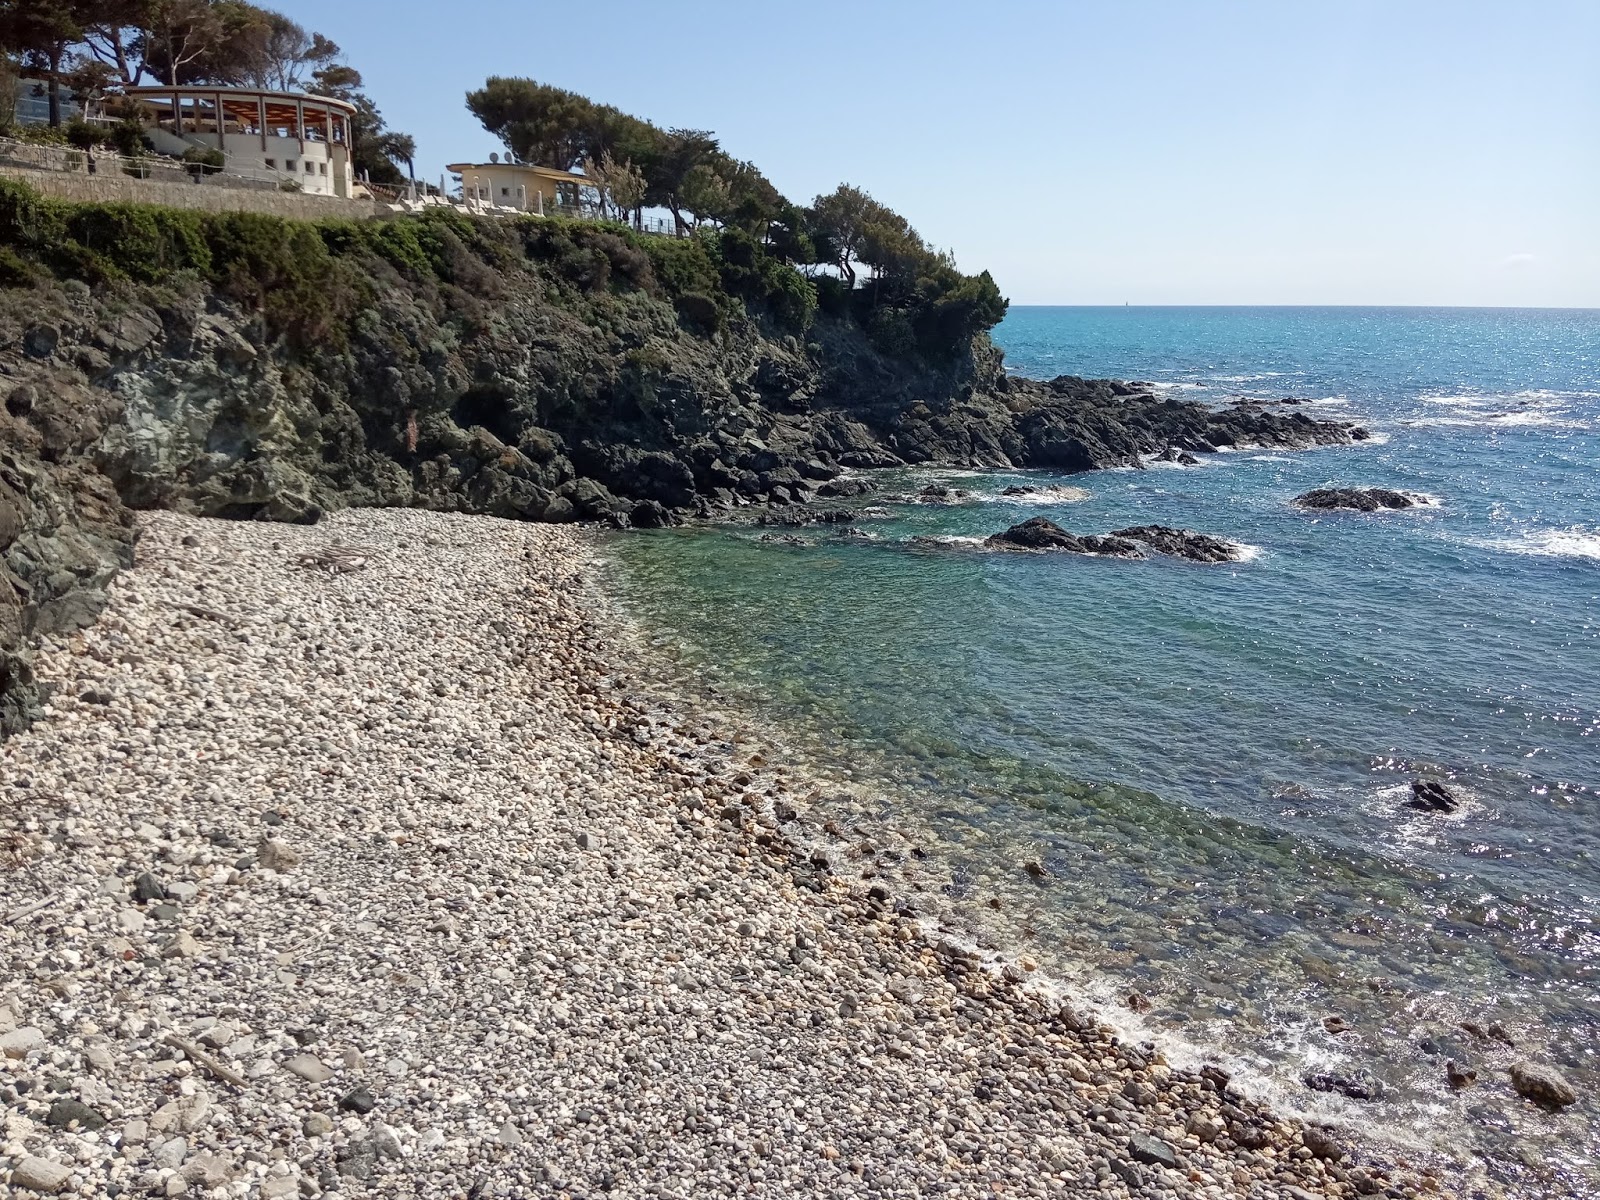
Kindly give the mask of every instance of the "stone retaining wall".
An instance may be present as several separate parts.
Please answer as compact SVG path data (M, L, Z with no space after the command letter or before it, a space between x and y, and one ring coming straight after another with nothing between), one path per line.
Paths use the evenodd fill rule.
M327 218L373 218L390 214L390 208L371 201L203 184L143 180L120 174L94 174L36 170L0 165L0 177L21 181L45 196L77 203L132 202L215 212L252 211L291 219L312 220Z

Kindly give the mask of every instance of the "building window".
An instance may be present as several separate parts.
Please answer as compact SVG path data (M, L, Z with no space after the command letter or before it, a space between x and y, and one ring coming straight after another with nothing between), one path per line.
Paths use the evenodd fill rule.
M266 169L272 170L276 170L276 160L273 158L267 158L264 160Z
M314 164L309 160L305 160L305 173L310 174L314 174Z
M510 191L509 187L501 187L500 192L503 197L507 197L510 195Z
M319 174L323 175L327 174L327 163L319 163Z
M285 170L292 172L295 170L295 160L291 159L286 159L284 163Z

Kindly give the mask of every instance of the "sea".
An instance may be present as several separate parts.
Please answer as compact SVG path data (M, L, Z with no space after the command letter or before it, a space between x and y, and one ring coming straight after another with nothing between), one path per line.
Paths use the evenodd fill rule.
M804 545L763 542L752 528L671 530L617 537L604 549L613 596L679 674L784 731L797 757L849 784L871 812L926 845L944 912L1005 953L1027 953L1121 1028L1180 1060L1223 1062L1251 1091L1306 1117L1377 1138L1395 1155L1443 1155L1522 1195L1600 1195L1600 310L1407 308L1015 307L994 334L1014 375L1130 378L1199 404L1297 397L1313 415L1360 422L1375 436L1357 445L1292 452L1239 447L1186 468L1164 463L1088 474L920 469L886 473L883 492L910 494L932 483L962 491L955 504L876 503L858 524L866 539L811 534ZM1035 515L1082 534L1157 522L1206 532L1246 546L1245 561L1220 565L986 552L981 538ZM1418 508L1372 514L1301 511L1291 499L1318 486L1384 486L1427 498ZM1507 1069L1521 1059L1557 1066L1581 1092L1573 1108L1549 1114L1514 1094ZM1408 808L1414 778L1443 779L1462 804L1448 816ZM1476 1087L1452 1089L1446 1062L1477 1071Z

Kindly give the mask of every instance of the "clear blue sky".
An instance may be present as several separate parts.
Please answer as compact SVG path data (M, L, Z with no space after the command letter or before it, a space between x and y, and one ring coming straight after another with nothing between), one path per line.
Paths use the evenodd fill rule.
M499 145L464 110L463 95L490 74L524 75L572 89L667 126L710 128L797 201L851 181L905 214L933 245L953 249L964 269L989 268L1015 303L1354 303L1600 306L1600 0L1096 0L1089 2L834 0L795 4L384 0L278 0L277 7L340 43L392 125L417 136L420 173L436 178L446 162L484 158Z

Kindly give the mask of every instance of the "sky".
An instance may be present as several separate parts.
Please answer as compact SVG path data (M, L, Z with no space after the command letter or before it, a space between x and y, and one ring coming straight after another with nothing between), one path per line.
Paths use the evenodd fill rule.
M800 203L849 181L905 215L932 246L953 251L964 271L990 270L1014 304L1407 304L1600 307L1600 0L1110 0L752 3L529 3L525 0L264 0L340 44L390 123L419 141L418 174L436 179L447 162L482 161L501 147L465 109L464 95L491 74L520 75L568 88L665 126L713 129L731 154L755 162L786 195Z

